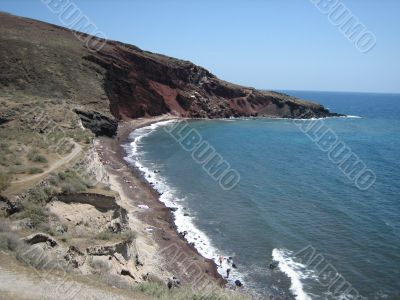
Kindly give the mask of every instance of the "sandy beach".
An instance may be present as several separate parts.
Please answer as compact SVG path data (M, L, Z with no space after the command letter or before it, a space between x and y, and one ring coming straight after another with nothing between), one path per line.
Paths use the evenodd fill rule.
M162 277L170 275L177 277L182 283L202 287L223 286L226 282L217 271L217 267L214 262L201 256L192 245L188 244L178 233L175 226L171 210L159 201L159 195L135 168L128 165L124 158L126 156L122 144L126 142L130 133L136 129L158 122L177 118L169 115L152 118L146 118L120 122L117 135L113 138L99 137L95 143L97 152L109 176L111 189L119 194L119 204L128 210L130 225L138 234L136 245L144 264L152 273Z

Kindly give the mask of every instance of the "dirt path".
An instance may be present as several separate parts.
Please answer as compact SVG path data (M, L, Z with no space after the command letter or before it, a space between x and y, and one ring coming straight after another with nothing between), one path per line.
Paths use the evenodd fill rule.
M35 181L44 177L50 173L58 169L68 163L74 158L81 152L82 148L79 144L73 141L71 142L75 145L71 153L66 156L61 158L57 160L52 164L51 163L50 167L45 170L42 173L29 176L26 177L20 180L14 181L13 180L12 184L27 183L25 182Z
M64 157L62 157L53 163L46 169L42 173L38 174L30 175L18 180L12 181L8 189L2 193L5 195L10 196L15 195L24 190L28 189L36 184L41 180L51 173L58 170L66 165L79 155L82 151L82 147L77 143L73 141L74 147L71 153Z

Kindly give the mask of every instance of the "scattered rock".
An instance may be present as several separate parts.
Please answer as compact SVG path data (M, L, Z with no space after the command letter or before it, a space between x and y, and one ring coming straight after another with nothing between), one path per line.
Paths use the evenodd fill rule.
M21 211L21 206L19 202L15 201L11 201L7 198L1 195L0 196L0 202L2 202L6 204L5 209L7 215L9 216L14 214L20 211Z
M122 231L123 227L120 222L119 219L115 219L113 220L112 220L108 228L110 231L111 232L116 233L120 233Z
M135 263L136 267L140 266L144 266L144 264L139 260L139 256L140 255L136 254L135 259Z
M179 288L181 284L180 280L176 277L175 276L173 277L168 279L167 285L169 289L175 288Z
M121 275L126 276L128 276L132 278L132 279L136 279L135 278L130 271L126 269L122 269L121 271Z
M34 228L34 224L33 224L31 219L28 218L26 221L25 226L30 229L33 229Z
M269 267L272 271L273 270L277 267L279 263L275 261L273 262L269 265Z
M64 256L64 258L72 267L77 268L81 266L85 263L86 259L84 253L74 246L70 246L70 247Z

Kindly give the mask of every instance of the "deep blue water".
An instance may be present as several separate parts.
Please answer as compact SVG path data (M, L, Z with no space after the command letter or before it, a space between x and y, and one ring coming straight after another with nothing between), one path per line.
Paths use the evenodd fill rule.
M195 242L201 253L216 259L219 255L232 256L238 268L232 270L231 278L241 280L247 288L266 298L268 294L285 299L340 299L346 289L342 287L335 292L339 281L329 287L338 272L340 278L352 291L353 295L359 294L370 299L400 299L400 95L351 93L299 92L292 91L287 93L323 104L333 111L360 117L324 119L324 126L336 133L337 137L355 153L376 176L376 181L368 190L360 190L316 144L291 120L260 119L219 121L193 121L189 123L240 175L240 183L232 190L226 191L193 160L190 152L185 151L165 130L170 125L143 129L132 134L132 139L139 137L133 144L136 148L131 158L148 174L153 174L149 177L163 193L162 200L168 204L179 208L176 214L179 230L189 230L188 240ZM324 261L317 266L316 259L310 263L300 250L306 248L315 250L314 256ZM274 269L269 268L270 262L279 261L278 267ZM225 275L226 263L220 271ZM156 169L161 172L154 175Z

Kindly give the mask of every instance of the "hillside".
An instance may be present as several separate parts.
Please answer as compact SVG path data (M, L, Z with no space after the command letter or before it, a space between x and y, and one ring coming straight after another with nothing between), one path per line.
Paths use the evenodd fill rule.
M277 92L264 92L222 81L205 69L188 62L145 51L133 46L114 41L107 41L100 51L96 52L89 51L69 30L42 22L0 13L0 95L16 95L22 98L33 97L52 99L64 99L70 103L107 114L111 113L117 119L133 118L170 113L185 117L210 118L249 116L300 117L309 109L315 116L322 117L334 115L320 105L304 101Z

